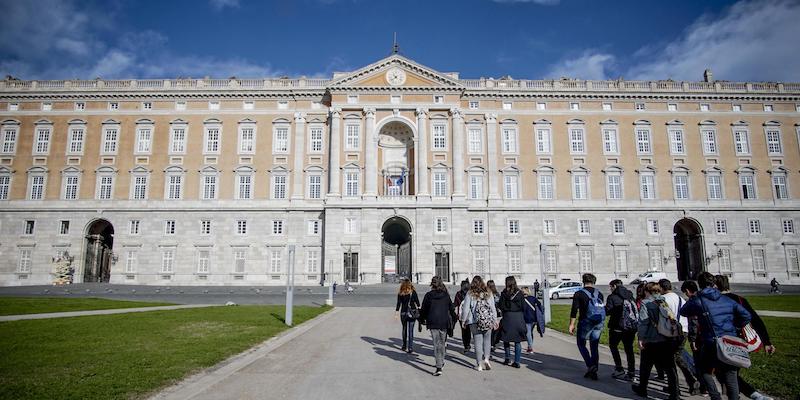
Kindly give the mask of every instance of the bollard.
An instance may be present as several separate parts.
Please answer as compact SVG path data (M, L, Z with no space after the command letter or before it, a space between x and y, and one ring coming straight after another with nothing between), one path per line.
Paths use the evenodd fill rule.
M544 310L545 324L549 323L551 320L551 306L550 302L551 300L548 294L545 292L542 297Z
M329 285L328 295L328 299L326 299L325 304L329 306L333 306L333 285Z
M289 261L288 266L287 285L286 292L286 299L285 322L287 326L293 326L293 301L294 279L294 271L295 245L289 245L288 248Z

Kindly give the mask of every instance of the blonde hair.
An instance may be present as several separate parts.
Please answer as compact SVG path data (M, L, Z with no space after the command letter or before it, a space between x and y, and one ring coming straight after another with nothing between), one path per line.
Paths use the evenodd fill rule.
M400 295L407 295L411 294L414 290L414 287L412 283L409 279L404 279L406 280L403 280L400 287L399 292Z
M648 293L653 294L662 294L662 290L660 286L657 282L650 282L645 285L644 291Z

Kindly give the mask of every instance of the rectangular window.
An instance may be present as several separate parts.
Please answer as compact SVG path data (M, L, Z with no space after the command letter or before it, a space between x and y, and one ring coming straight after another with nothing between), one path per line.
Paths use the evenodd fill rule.
M359 233L359 223L357 218L353 217L346 217L344 221L345 222L344 227L345 233L348 234L355 234Z
M186 127L172 127L171 131L170 146L170 153L177 154L181 154L185 152L186 146Z
M167 199L172 200L182 199L182 175L169 175L168 178L167 195Z
M642 111L646 110L646 108L645 103L635 103L635 110L638 111Z
M544 200L550 200L554 199L554 176L550 174L540 174L538 178L539 183L538 188L538 195L539 199Z
M550 247L544 250L544 270L546 273L553 274L557 273L558 269L558 261L557 252L556 248Z
M360 195L359 184L359 172L349 171L345 173L345 195L349 197L355 197Z
M517 153L517 138L516 129L506 128L502 130L503 134L502 133L503 141L503 153Z
M18 272L23 273L28 273L31 271L32 263L32 250L28 249L21 249L20 252L18 268Z
M757 235L762 233L760 220L756 219L749 219L748 222L749 230L750 234L752 234Z
M673 103L669 103L668 106L668 111L677 111L678 107L677 104Z
M670 144L671 152L676 155L681 155L685 154L684 131L679 129L675 129L669 131Z
M604 154L617 154L618 152L617 129L602 129L603 141Z
M796 247L786 248L787 256L787 269L790 274L794 277L800 275L800 253Z
M208 105L208 109L211 110L219 110L220 108L220 102L218 101L209 101Z
M627 265L628 251L623 249L615 249L614 252L615 271L618 273L626 273L628 270Z
M246 220L237 220L236 223L236 234L239 235L246 235L248 231L248 227L247 222Z
M613 200L619 200L623 198L622 185L622 179L621 175L615 174L608 174L607 177L607 191L608 199Z
M8 128L3 130L3 135L2 152L6 154L12 154L16 152L16 147L17 129L10 129Z
M151 149L152 135L152 129L148 127L144 127L137 129L137 136L136 153L150 153Z
M701 133L703 140L703 146L704 154L717 154L717 149L716 132L713 130L702 130Z
M612 107L613 109L612 103L602 103L602 110L605 111L612 111Z
M23 229L23 235L27 235L29 236L34 234L35 232L35 221L33 220L27 220L24 222Z
M119 110L119 103L117 102L109 102L108 105L108 109L111 111Z
M233 253L234 255L234 268L233 272L236 273L242 274L245 272L246 262L246 257L247 251L244 249L235 249Z
M469 109L478 109L479 107L479 101L469 101Z
M473 248L473 266L475 274L484 274L487 269L486 250L482 248Z
M584 129L570 129L570 148L572 154L585 154L585 146Z
M173 272L174 268L174 250L162 250L162 254L161 273L169 274Z
M446 217L436 217L435 220L435 232L438 233L447 233L448 231L448 222Z
M282 220L273 220L272 223L272 234L275 235L283 235L284 233L284 221Z
M113 182L113 176L98 176L98 187L97 198L100 200L109 200L112 198Z
M0 200L8 200L9 196L10 186L11 177L7 174L2 174L4 175L0 175Z
M502 109L505 110L511 110L513 107L513 103L511 102L503 102L502 105Z
M783 219L782 222L783 233L786 234L794 234L795 232L794 225L794 221L791 219Z
M398 95L391 95L390 98L390 104L401 104L402 100L402 96Z
M484 234L484 220L480 219L476 219L472 221L473 229L473 234L480 235Z
M615 219L612 221L613 227L613 233L616 234L625 234L625 220L623 219Z
M277 108L280 110L284 110L288 109L288 101L278 101L277 104Z
M319 269L319 250L306 250L306 271L309 273L317 273Z
M590 220L586 219L581 219L579 220L578 221L578 234L581 235L588 235L591 233L590 224Z
M733 104L732 107L732 111L735 112L740 112L742 111L742 107L741 104Z
M205 200L216 199L217 190L216 192L217 185L217 175L203 175L203 182L202 199Z
M141 105L142 110L151 110L152 108L152 102L142 102Z
M129 235L139 235L140 231L140 220L130 220L129 223Z
M251 154L255 152L255 128L251 126L244 126L240 127L239 134L239 153L246 154Z
M504 191L505 199L518 199L519 195L518 176L516 175L504 175Z
M551 143L551 129L536 129L537 147L537 154L549 154L552 152Z
M673 179L674 181L674 185L675 199L682 200L689 200L689 196L688 175L680 175L674 175Z
M482 140L482 133L481 129L475 128L471 128L468 130L469 142L469 153L476 154L482 153L483 149Z
M137 252L132 250L126 251L125 272L131 274L136 273L138 261L137 258Z
M721 235L725 235L728 233L727 224L727 220L725 219L719 219L715 220L715 225L716 233Z
M573 111L579 111L580 109L580 104L576 102L572 102L574 103L570 103L570 110Z
M255 105L254 101L243 101L243 110L254 110L255 106Z
M774 110L774 109L773 105L769 104L764 104L763 107L764 112L773 112Z
M30 178L29 200L42 200L44 197L45 179L45 175L31 175Z
M509 219L507 222L508 234L513 235L518 235L520 232L520 221L516 219Z
M40 127L36 129L36 134L35 149L34 154L48 154L51 135L51 129L48 127Z
M273 153L287 153L289 150L289 131L288 127L276 127L274 130L274 134Z
M782 174L773 174L772 179L775 197L780 200L785 200L789 198L786 179L786 176Z
M637 149L637 154L651 154L652 149L651 148L650 129L644 129L638 128L640 129L636 129Z
M201 220L201 234L204 235L210 235L212 232L212 224L211 220Z
M64 200L75 200L78 198L79 182L79 177L76 175L64 175Z
M103 135L102 154L116 154L117 150L119 130L116 128L104 128Z
M82 127L77 127L73 128L70 128L69 132L68 149L69 154L81 154L83 151L83 146L85 133L85 129Z
M640 193L641 199L648 200L656 198L655 186L655 182L653 174L641 174L640 177Z
M435 172L432 174L433 182L433 196L438 197L443 197L447 196L447 188L446 173L442 172Z
M546 219L544 220L543 221L543 233L547 235L552 235L556 234L556 224L555 220L551 219Z
M175 104L175 109L179 111L183 111L186 110L187 106L187 103L184 101L176 101Z
M719 265L721 273L730 273L732 270L731 256L729 248L720 248L718 252Z
M133 183L132 200L145 200L147 197L147 187L148 175L133 175Z
M735 130L734 133L735 150L737 155L749 155L751 151L750 146L749 132L745 130Z
M356 95L348 95L347 98L347 104L357 104L358 102L358 96Z
M753 268L754 272L764 272L766 265L765 248L753 248L752 250L753 264Z
M356 124L347 124L346 127L345 146L346 150L360 150L360 126Z
M769 155L782 155L782 147L780 131L773 129L767 129L766 133L768 152Z
M205 274L209 273L210 269L210 250L198 250L198 256L197 273L201 274Z
M579 261L580 269L581 273L591 273L593 270L593 253L591 249L579 248Z
M588 199L588 177L584 174L576 174L572 176L573 184L573 199L580 200Z
M308 175L308 195L310 199L321 199L322 181L322 175Z
M284 175L273 175L273 199L285 199L287 195L287 191L286 182L287 177Z
M648 234L651 235L658 235L660 232L659 224L658 220L654 219L648 219L647 222L647 226Z
M508 250L508 263L509 263L508 267L510 273L520 273L522 264L522 249L510 247Z
M313 153L319 153L323 151L323 129L320 127L312 127L310 130L310 146L309 151Z
M483 175L470 175L470 199L481 199L484 193L483 186Z
M84 106L86 106L84 102L77 102L73 104L76 111L84 111L86 107Z
M706 112L710 110L710 105L705 103L703 103L699 105L700 112L701 111Z
M537 105L537 109L538 111L542 111L546 110L546 103L542 102L538 102Z
M238 199L252 199L252 175L239 175L237 184L238 188L237 192L238 194Z
M311 236L315 236L320 234L320 229L321 221L319 220L308 220L307 223L307 235Z
M281 273L282 265L282 254L281 250L274 249L270 251L270 273L277 274Z
M649 271L663 271L663 251L661 248L651 247L649 251Z
M434 124L433 127L433 145L432 150L446 150L446 125L440 124Z
M166 220L165 223L164 234L167 235L174 235L176 232L176 221L174 220Z
M754 179L753 174L743 173L739 175L740 186L741 188L741 194L743 199L755 199L756 197Z
M205 142L204 153L219 153L220 149L220 128L212 127L206 127L205 130Z
M708 198L711 200L719 200L723 199L723 194L721 180L721 176L718 174L708 174L706 178L707 180Z

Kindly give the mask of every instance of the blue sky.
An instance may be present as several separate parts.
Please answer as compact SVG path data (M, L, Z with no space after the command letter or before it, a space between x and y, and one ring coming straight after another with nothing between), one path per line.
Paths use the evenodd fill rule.
M700 80L704 68L711 68L717 80L800 81L800 0L687 1L507 0L420 1L340 0L255 1L245 0L172 0L168 1L90 0L0 0L5 22L0 25L0 73L24 79L226 77L312 76L329 78L333 71L349 71L371 63L391 53L392 33L397 31L401 54L440 71L460 72L462 78L511 76L517 78L648 79Z

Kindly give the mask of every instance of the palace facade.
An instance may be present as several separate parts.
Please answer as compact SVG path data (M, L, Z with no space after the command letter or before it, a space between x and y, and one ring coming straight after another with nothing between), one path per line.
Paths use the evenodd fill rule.
M453 283L476 273L495 280L514 274L522 283L578 277L583 272L594 272L603 283L617 277L628 281L644 271L661 270L674 280L691 278L702 270L729 275L734 282L800 282L800 179L800 83L715 82L708 70L702 82L626 81L460 79L458 73L442 73L395 54L363 68L326 79L187 79L24 81L9 78L0 82L0 285L49 284L54 280L58 258L71 260L75 281L165 285L284 285L292 267L295 284L343 282L377 283L405 275L424 283L436 274Z

